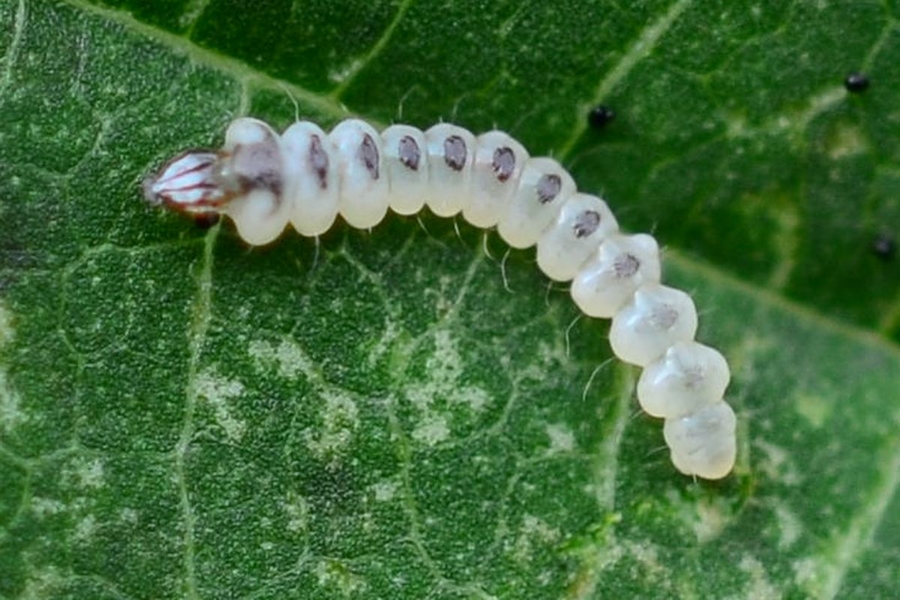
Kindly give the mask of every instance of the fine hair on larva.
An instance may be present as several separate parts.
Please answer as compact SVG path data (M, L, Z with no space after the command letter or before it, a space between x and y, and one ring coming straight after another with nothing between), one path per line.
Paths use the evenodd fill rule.
M239 117L227 127L224 146L220 151L188 151L175 157L144 182L144 195L148 202L193 215L225 214L233 220L240 237L253 246L269 243L279 236L289 222L304 237L326 233L339 214L352 227L366 229L376 226L390 209L402 215L413 215L426 206L439 217L461 216L479 228L494 228L509 246L521 249L536 245L538 266L552 281L571 282L571 297L586 316L612 319L608 341L618 359L643 368L637 386L637 398L645 413L664 419L664 437L674 465L682 474L717 480L731 473L736 457L736 416L723 396L730 379L730 368L720 352L696 341L697 311L689 295L662 284L659 248L652 235L622 233L612 212L601 197L579 192L571 175L553 158L531 157L522 145L505 132L492 131L476 136L462 127L443 122L424 131L407 125L392 125L380 133L371 125L355 118L342 121L327 134L317 124L299 120L280 135L261 120Z

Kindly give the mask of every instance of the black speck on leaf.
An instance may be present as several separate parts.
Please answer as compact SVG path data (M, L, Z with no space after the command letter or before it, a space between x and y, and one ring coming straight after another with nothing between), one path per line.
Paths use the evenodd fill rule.
M868 78L865 74L857 72L848 74L844 83L846 89L850 92L861 92L865 90L869 87L870 82Z
M607 105L599 105L590 110L588 117L588 121L591 128L598 130L605 128L615 117L615 111Z

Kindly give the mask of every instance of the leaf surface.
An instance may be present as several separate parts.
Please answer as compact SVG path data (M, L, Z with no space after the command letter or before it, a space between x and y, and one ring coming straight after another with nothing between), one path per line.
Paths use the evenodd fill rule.
M890 251L900 218L897 138L900 125L900 43L895 6L889 3L609 2L299 2L174 1L0 0L0 572L0 598L323 598L890 597L900 563L899 265ZM432 217L390 217L370 233L337 226L317 242L289 233L270 247L247 249L227 222L207 231L140 202L139 182L164 160L187 147L217 147L228 120L248 113L285 128L299 114L328 126L353 113L377 123L454 121L478 133L496 126L517 136L534 155L554 155L570 167L581 189L603 193L627 230L652 231L666 248L665 281L691 292L701 312L700 340L722 349L734 368L728 398L739 414L739 465L723 482L695 482L676 473L662 444L661 422L640 413L632 396L638 371L615 361L607 345L608 323L580 317L563 286L548 287L530 252L509 252L495 233ZM601 130L589 129L585 115L600 102L614 108L617 118ZM842 79L856 69L871 76L871 89L850 95Z

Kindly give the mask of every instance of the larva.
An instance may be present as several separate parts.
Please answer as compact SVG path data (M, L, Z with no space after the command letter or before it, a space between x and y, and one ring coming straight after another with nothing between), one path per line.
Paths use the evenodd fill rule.
M686 293L661 284L659 249L651 235L624 235L606 203L599 197L578 192L571 176L556 160L533 157L508 134L495 130L476 137L461 127L441 123L423 132L407 125L393 125L380 133L362 120L343 120L328 134L312 122L296 122L280 136L266 124L253 118L239 118L229 125L221 151L188 151L174 158L143 184L147 201L193 215L225 214L235 222L239 235L251 245L267 244L280 235L289 221L300 234L313 237L327 231L339 214L354 228L369 228L379 224L389 209L408 216L426 207L439 216L459 215L479 228L495 227L507 244L518 249L537 245L537 264L548 277L559 282L571 281L571 296L586 315L611 319L610 344L619 359L643 368L637 387L638 402L648 414L665 419L664 434L674 466L684 474L717 480L732 471L736 455L736 415L722 397L731 377L727 362L719 352L694 340L698 320L694 303Z

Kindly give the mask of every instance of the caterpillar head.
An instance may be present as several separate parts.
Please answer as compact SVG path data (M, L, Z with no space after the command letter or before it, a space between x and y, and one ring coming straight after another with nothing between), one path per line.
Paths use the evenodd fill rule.
M215 153L208 151L188 151L172 159L156 174L148 176L142 183L144 199L152 205L163 205L174 210L194 214L217 212L228 199L226 189L228 182L221 177L220 157Z
M228 204L257 190L265 190L280 196L282 184L281 169L281 156L277 138L266 128L259 128L254 121L227 139L225 146L221 151L195 150L184 152L166 163L159 172L146 178L143 183L144 199L154 205L162 205L177 211L192 214L226 213Z
M226 215L233 220L241 237L252 244L265 244L278 236L289 218L290 203L282 201L284 166L279 138L269 126L255 119L243 118L233 122L226 133L225 143L221 151L195 150L184 152L165 164L158 173L147 178L143 183L143 193L147 202L187 214L204 222L219 215Z

